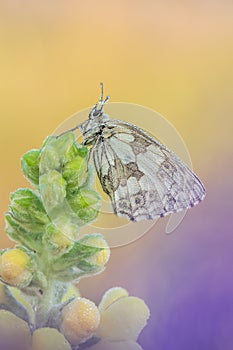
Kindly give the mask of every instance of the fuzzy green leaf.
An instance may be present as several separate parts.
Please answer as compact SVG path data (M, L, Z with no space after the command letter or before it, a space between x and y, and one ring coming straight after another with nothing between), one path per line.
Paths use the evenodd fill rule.
M54 263L53 268L55 270L62 270L69 267L74 266L79 268L79 263L80 263L87 258L94 255L98 252L102 251L104 249L102 248L85 245L78 242L80 241L75 241L73 246L68 253L67 253L63 255Z
M66 182L58 171L54 170L50 170L49 172L44 174L45 175L40 176L40 192L43 199L44 207L45 205L46 210L48 213L56 207L61 205L63 202L66 196Z
M82 267L85 269L83 270L78 267L70 267L63 270L57 271L55 272L57 280L63 282L78 281L80 278L85 277L86 277L97 274L103 271L104 269L104 267L100 267L96 265L93 265L86 263L83 264L81 260L80 262L80 267Z
M57 149L50 144L49 143L47 144L49 145L42 149L43 151L40 156L40 161L39 166L40 176L49 172L49 171L54 170L60 171L61 167L60 157L58 153Z
M33 185L37 186L39 183L39 155L40 151L36 149L33 149L24 154L21 159L21 167L23 172L25 176Z
M88 173L87 170L87 162L85 158L80 156L76 156L74 159L67 163L65 165L62 173L67 183L68 189L70 191L74 191L76 190L86 182Z
M34 191L28 188L21 188L10 194L10 198L11 202L9 206L15 218L23 222L28 222L42 224L48 224L49 220L43 205L39 197L35 193Z
M39 251L40 251L44 248L41 246L41 242L42 236L44 232L44 225L42 224L36 224L32 222L30 223L23 223L16 219L12 214L13 213L6 213L5 216L6 226L5 228L8 235L11 239L17 242L19 242L26 247L27 247L32 250Z
M81 188L75 193L73 193L73 195L68 197L68 201L71 207L78 217L86 224L92 222L97 218L101 204L100 199L100 197L98 193L90 189L86 188Z

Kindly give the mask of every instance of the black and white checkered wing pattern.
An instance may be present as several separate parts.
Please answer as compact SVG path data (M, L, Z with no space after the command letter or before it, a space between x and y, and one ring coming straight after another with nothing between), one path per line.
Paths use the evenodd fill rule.
M205 195L205 189L198 177L172 152L158 141L141 129L131 124L117 120L110 120L106 122L104 130L101 137L97 141L93 151L93 158L96 170L103 189L110 197L114 211L116 215L125 217L133 221L139 221L143 219L152 219L192 207L201 201Z

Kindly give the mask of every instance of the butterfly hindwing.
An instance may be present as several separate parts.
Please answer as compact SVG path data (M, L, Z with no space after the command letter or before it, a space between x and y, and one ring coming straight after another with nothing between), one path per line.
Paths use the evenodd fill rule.
M97 139L93 151L93 158L96 170L103 189L110 197L115 215L123 216L133 221L139 221L143 219L152 219L185 209L193 206L200 202L205 196L205 190L202 184L195 174L172 152L149 134L132 124L117 120L108 120L102 133L101 137Z

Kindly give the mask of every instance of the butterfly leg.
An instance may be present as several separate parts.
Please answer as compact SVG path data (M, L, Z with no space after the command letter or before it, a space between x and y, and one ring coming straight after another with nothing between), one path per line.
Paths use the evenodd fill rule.
M100 136L98 136L95 141L95 142L89 151L87 161L87 170L85 171L88 171L88 165L91 158L96 145L97 145L98 142L100 138Z
M67 130L56 136L56 138L58 138L67 133L72 132L80 128L85 123L82 123L78 125L71 129Z

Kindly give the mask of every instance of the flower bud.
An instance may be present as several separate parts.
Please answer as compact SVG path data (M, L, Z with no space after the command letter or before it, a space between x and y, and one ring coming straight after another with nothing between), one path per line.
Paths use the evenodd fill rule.
M10 312L5 310L0 310L0 349L9 350L21 349L28 350L30 349L30 345L31 337L30 330L28 324L24 321Z
M99 211L101 203L99 194L92 190L85 188L80 188L78 192L75 193L67 199L71 207L78 217L82 220L83 224L84 225L93 221L97 218Z
M28 254L21 250L16 248L17 249L11 249L4 252L0 257L0 277L2 281L12 286L16 287L21 288L25 287L29 285L32 279L33 275L30 269L30 258Z
M128 296L124 296L126 297L121 297L112 303L105 309L101 311L101 320L100 325L97 331L97 336L105 339L110 341L131 340L136 341L140 333L145 326L150 315L150 312L147 306L142 299L136 297Z
M63 159L63 163L66 164L71 161L77 156L80 155L82 157L84 157L84 153L83 153L78 150L86 149L86 147L80 147L75 141L75 137L72 136L72 140L73 142L72 144L65 154Z
M71 350L71 348L69 344L62 334L57 331L56 329L52 328L39 328L33 333L32 340L32 350L49 350L53 349L60 350Z
M71 345L75 346L84 342L92 337L97 329L99 325L100 320L100 316L99 311L95 304L89 300L84 298L77 298L71 302L63 308L62 315L62 321L60 326L60 330L64 335Z
M44 143L40 152L40 162L39 166L40 170L40 174L44 174L51 170L61 170L61 166L66 163L72 160L78 154L77 147L75 143L75 137L74 133L70 132L71 133L66 133L60 137L52 136L47 137Z
M76 190L86 182L88 172L87 169L87 164L86 157L76 156L74 159L67 163L65 165L62 173L67 183L67 190L72 191Z
M110 250L106 242L100 234L94 234L90 235L85 235L82 239L73 241L73 246L68 252L64 254L54 261L53 266L53 270L59 273L59 278L63 280L73 280L81 277L79 275L97 273L104 269L104 265L108 261L110 254Z
M43 203L49 215L51 211L62 204L66 196L66 182L58 171L54 170L52 170L39 177L41 178L40 179L40 192L43 199Z
M21 167L23 172L25 176L32 184L37 186L39 183L39 155L40 151L35 149L33 149L24 154L21 159Z
M102 312L108 308L108 307L119 299L121 298L128 297L128 292L124 288L118 287L114 287L110 289L104 294L104 295L99 305L99 309L101 313Z
M59 155L56 148L55 148L50 145L48 145L44 150L43 147L40 156L39 170L40 176L47 173L52 170L58 170L61 168L61 164Z
M107 262L109 260L110 254L110 248L109 248L107 243L101 234L88 234L90 235L85 235L81 240L80 238L79 243L89 247L104 248L90 256L86 258L85 257L85 261L89 263L90 265L94 265L99 267L103 267Z
M46 233L43 236L43 242L47 248L51 251L56 255L60 255L65 253L66 252L72 247L73 241L67 234L63 234L55 225L51 223L52 224L47 225L46 229Z
M45 145L47 146L48 144L52 146L57 152L58 153L62 163L63 164L70 161L74 156L76 154L75 143L75 136L73 132L69 132L57 137L52 136L50 141Z

